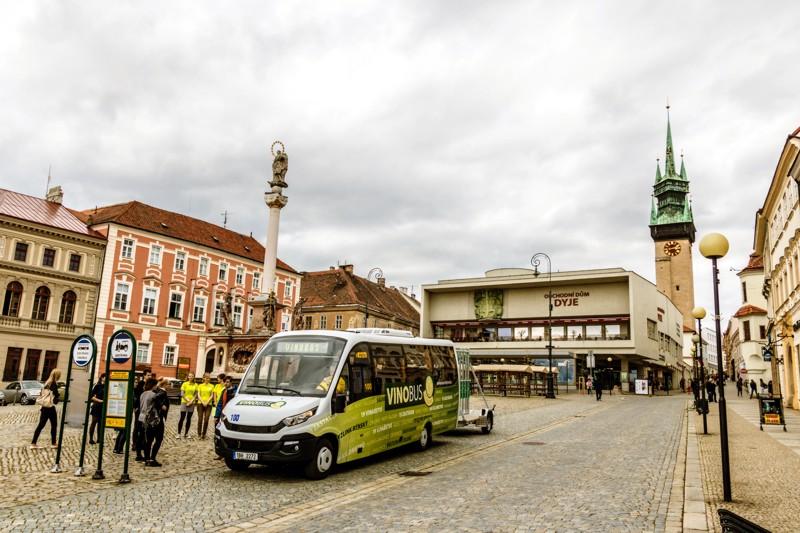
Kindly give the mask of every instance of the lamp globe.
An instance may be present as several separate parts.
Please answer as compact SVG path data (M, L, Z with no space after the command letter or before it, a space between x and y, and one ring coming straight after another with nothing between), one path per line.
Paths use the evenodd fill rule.
M704 236L700 242L699 247L701 253L704 257L712 259L724 257L727 253L729 249L729 243L726 237L719 233L711 233Z
M691 339L694 344L696 344L700 343L700 336L697 334L693 334Z
M706 310L702 307L697 306L699 307L695 307L692 311L692 315L694 318L699 320L705 318L706 314Z

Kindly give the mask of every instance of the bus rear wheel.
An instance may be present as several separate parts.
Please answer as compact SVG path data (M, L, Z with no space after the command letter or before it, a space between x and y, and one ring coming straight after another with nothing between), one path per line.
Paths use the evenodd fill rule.
M317 480L325 478L330 472L335 464L335 451L333 446L327 438L323 438L318 441L313 457L306 466L304 470L305 474L308 479Z
M419 451L424 451L428 449L430 445L431 441L431 428L429 424L426 424L423 428L421 432L418 440L415 445L416 449Z

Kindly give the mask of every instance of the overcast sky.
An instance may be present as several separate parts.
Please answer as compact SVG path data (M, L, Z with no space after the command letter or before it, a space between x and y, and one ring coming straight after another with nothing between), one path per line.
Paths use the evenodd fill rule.
M378 2L4 2L0 16L0 187L43 196L49 164L69 207L82 209L134 199L217 223L230 211L229 228L265 238L267 214L262 195L271 170L270 143L282 139L289 155L288 205L282 212L279 256L299 270L317 270L348 260L360 275L378 265L391 285L418 285L443 279L478 275L495 267L526 267L535 252L549 253L555 270L624 267L654 281L654 252L648 226L656 157L664 158L667 97L670 101L676 155L684 150L698 235L721 230L731 241L731 253L721 261L724 320L742 303L738 280L730 268L743 268L752 248L754 215L762 203L787 134L800 126L799 2L605 2ZM695 247L696 303L712 310L711 267Z

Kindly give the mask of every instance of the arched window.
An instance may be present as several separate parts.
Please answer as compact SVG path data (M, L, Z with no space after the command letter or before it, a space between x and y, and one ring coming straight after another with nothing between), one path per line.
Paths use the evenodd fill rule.
M63 294L59 315L59 322L63 324L72 324L77 297L73 291L68 291Z
M2 314L6 316L17 317L19 314L20 303L22 297L23 287L19 282L13 281L7 285L2 311Z
M48 307L51 291L45 286L40 286L35 293L33 308L31 318L35 320L46 320Z

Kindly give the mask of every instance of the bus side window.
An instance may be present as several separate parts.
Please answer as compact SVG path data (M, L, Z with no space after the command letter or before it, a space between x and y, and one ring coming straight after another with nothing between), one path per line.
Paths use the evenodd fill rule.
M365 343L361 343L354 347L351 351L348 357L348 362L350 369L350 401L351 403L376 394L373 390L373 374L369 356L369 346Z
M432 367L429 354L425 346L409 345L405 345L404 349L406 368L406 378L408 382L423 382L428 375L432 375Z
M457 375L457 367L454 352L451 347L437 346L430 346L431 357L433 361L434 373L437 379L437 384L446 385L451 385L456 383Z
M373 376L373 388L375 394L380 394L384 392L387 384L401 384L406 381L405 370L405 360L401 346L385 344L370 344L370 352L372 364Z

